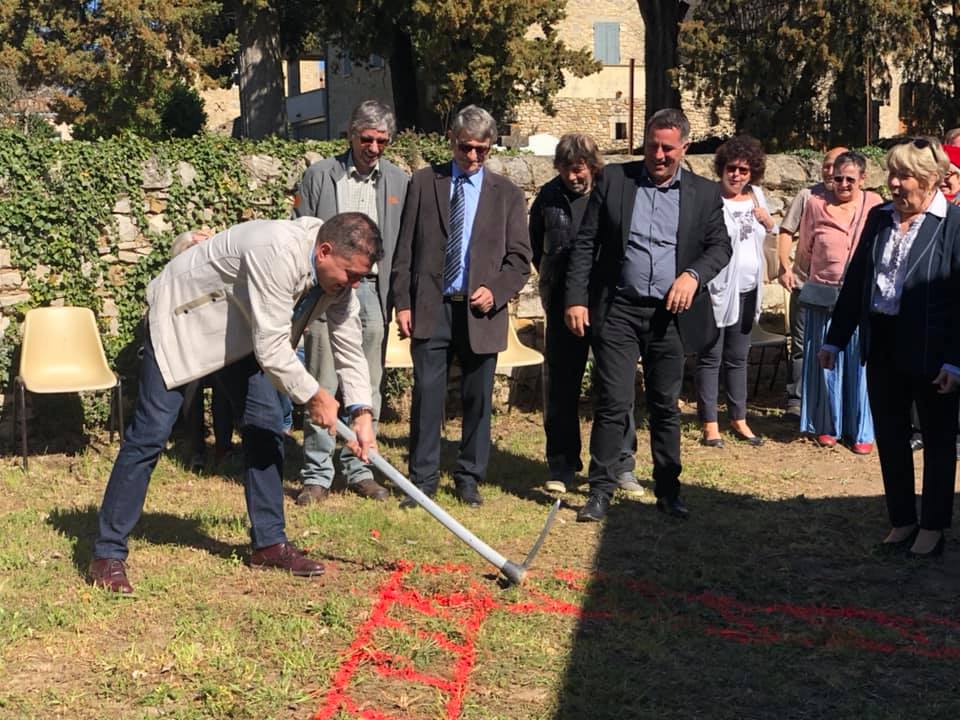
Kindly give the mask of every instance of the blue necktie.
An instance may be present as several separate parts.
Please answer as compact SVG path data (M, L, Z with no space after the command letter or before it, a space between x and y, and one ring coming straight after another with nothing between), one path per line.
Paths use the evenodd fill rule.
M454 190L450 208L450 214L449 231L445 253L444 276L444 288L450 288L459 278L462 271L462 242L464 225L465 207L463 183L467 180L465 176L458 176L455 180ZM454 286L454 290L463 289Z
M321 286L317 285L302 295L294 307L291 320L291 342L295 348L298 344L300 339L305 329L314 308L323 294Z

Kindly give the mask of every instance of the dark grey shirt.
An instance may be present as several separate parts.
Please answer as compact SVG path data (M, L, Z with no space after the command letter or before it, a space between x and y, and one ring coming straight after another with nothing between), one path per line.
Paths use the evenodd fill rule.
M644 167L636 194L628 240L618 292L633 299L653 298L664 299L676 278L676 251L680 204L680 167L668 185L656 186Z

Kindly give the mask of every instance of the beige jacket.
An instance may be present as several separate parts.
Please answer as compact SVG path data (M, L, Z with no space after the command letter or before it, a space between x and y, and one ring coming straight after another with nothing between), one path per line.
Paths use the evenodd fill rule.
M252 353L276 388L288 394L295 403L304 404L315 394L319 386L294 353L291 323L293 308L301 296L315 285L312 258L317 232L323 222L313 217L294 220L257 220L238 224L187 250L171 260L147 288L149 331L163 379L168 388L178 387L207 375ZM363 351L359 304L350 287L334 296L323 295L314 310L313 317L325 311L331 331L335 365L339 376L345 405L372 405L368 369Z

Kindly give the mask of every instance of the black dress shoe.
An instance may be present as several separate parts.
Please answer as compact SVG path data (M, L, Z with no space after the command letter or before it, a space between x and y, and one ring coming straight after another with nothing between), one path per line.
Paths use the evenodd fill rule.
M461 502L472 508L479 508L483 503L483 499L479 492L476 482L461 482L456 485L455 493Z
M412 497L404 495L399 504L399 508L406 510L421 507ZM432 499L434 497L436 490L419 487L420 490L428 497Z
M724 448L725 444L722 438L713 438L709 439L705 438L701 438L700 443L702 445L708 447L720 449Z
M912 545L916 538L920 528L916 525L909 534L901 540L893 542L882 542L875 546L875 550L878 555L885 556L897 555L902 553Z
M928 553L915 553L912 549L907 551L907 556L912 559L918 559L933 558L941 556L943 554L945 546L945 536L941 530L941 532L939 539L933 548Z
M583 507L577 512L577 522L598 522L604 519L608 511L610 504L610 497L605 494L599 493L591 493Z
M683 501L677 496L670 498L658 498L656 504L657 510L673 517L686 520L689 516L689 510Z
M754 447L759 447L764 443L764 439L760 436L756 435L748 436L744 435L733 429L733 434L737 439Z

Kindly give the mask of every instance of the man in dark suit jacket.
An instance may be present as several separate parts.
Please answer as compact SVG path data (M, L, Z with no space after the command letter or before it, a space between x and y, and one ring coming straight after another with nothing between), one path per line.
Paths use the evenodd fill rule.
M606 515L616 485L627 413L633 401L636 366L642 355L658 510L685 519L689 512L680 497L680 415L678 406L685 352L697 352L714 340L717 332L706 284L730 261L731 245L724 223L719 185L680 168L689 142L689 123L680 110L664 109L650 117L645 132L644 161L608 166L594 190L572 252L567 278L566 321L572 332L582 336L591 325L594 355L594 417L591 440L590 498L578 514L579 521L598 521Z
M398 245L394 259L391 284L400 336L412 338L414 381L411 420L410 479L429 495L436 492L447 373L450 358L457 356L462 372L463 429L457 465L453 473L459 499L474 508L483 502L476 485L484 477L489 457L493 378L498 353L507 347L508 319L507 304L527 282L531 252L526 225L526 207L522 191L507 179L482 167L497 132L495 122L487 111L470 105L456 115L449 134L454 162L422 169L413 175L405 202ZM412 507L406 499L400 506Z

